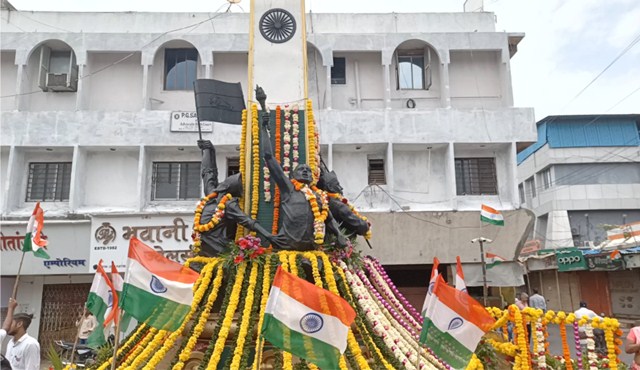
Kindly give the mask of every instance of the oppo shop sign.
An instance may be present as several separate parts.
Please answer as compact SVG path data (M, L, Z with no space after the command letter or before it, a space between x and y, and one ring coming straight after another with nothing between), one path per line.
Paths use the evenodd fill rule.
M580 270L587 270L587 264L583 254L576 248L563 248L555 251L556 255L556 259L558 267L559 272L575 271Z

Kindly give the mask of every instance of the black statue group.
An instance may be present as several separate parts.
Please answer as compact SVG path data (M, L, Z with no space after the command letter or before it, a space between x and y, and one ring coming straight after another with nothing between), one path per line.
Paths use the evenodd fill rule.
M229 194L233 197L225 203L224 214L216 225L209 230L201 233L201 254L210 257L217 256L226 251L230 243L234 241L238 224L259 234L264 242L268 242L276 249L305 251L315 249L314 222L316 218L304 193L296 188L273 155L268 129L269 117L265 104L266 96L262 90L258 88L256 96L262 107L261 148L265 162L280 192L280 210L281 224L278 234L274 235L269 232L255 220L241 210L238 199L243 193L242 177L240 173L228 177L222 182L218 183L218 173L214 147L209 140L198 140L198 146L202 151L202 177L205 194L217 193L216 197L209 200L203 208L200 222L205 225L213 218L222 199ZM347 238L354 238L358 235L365 235L370 227L369 223L356 215L347 204L330 196L325 224L326 230L335 236L337 247L347 247ZM317 188L321 191L341 194L343 190L334 172L322 166ZM312 171L309 165L301 163L291 173L293 179L302 184L310 185L313 180ZM312 190L318 205L322 208L321 195Z

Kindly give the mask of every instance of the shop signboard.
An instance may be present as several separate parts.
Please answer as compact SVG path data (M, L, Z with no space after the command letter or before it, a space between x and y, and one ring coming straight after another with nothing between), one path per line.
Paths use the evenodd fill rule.
M587 270L587 264L584 256L581 251L576 248L561 248L555 250L557 263L559 272L564 272L582 270Z
M589 270L598 271L607 271L624 270L624 262L622 256L612 259L609 253L604 254L587 255L586 259Z
M96 265L102 258L104 266L109 266L113 260L120 271L126 267L127 256L130 239L135 237L145 244L151 247L168 258L177 262L183 262L193 254L190 249L192 224L192 215L183 215L143 216L129 216L93 217L91 223L91 239L90 258L91 266Z
M58 275L85 274L93 272L89 260L89 250L86 243L89 239L90 226L88 222L45 222L43 229L43 235L48 242L47 249L50 259L36 257L30 252L25 253L21 275ZM0 249L1 271L3 276L17 274L21 258L27 222L8 222L0 224Z
M198 126L197 115L195 111L173 111L171 113L171 117L170 132L198 132ZM200 124L200 128L202 132L213 132L213 122L207 121L201 121Z

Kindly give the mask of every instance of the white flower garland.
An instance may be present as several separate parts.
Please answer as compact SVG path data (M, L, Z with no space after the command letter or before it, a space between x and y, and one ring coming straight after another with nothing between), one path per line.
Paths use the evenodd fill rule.
M263 166L264 176L264 194L265 202L269 203L271 200L270 176L270 172L267 166Z
M284 144L283 146L284 150L283 161L283 169L286 176L289 177L291 166L290 153L291 155L291 132L292 128L291 117L291 110L288 109L288 105L285 105L284 112L285 112L284 121L284 133L283 140Z
M293 106L293 112L292 116L293 122L292 130L293 138L292 144L293 148L293 159L292 168L294 169L298 166L299 160L299 134L300 130L299 125L299 108L297 104Z
M340 266L344 270L347 281L355 295L358 305L362 308L365 313L365 317L372 326L375 334L381 338L394 355L408 370L416 370L415 364L417 360L416 353L416 338L407 340L406 336L409 335L405 330L398 330L397 325L393 320L389 321L385 314L386 309L379 307L378 303L371 295L358 276L350 272L348 268L344 262L340 261ZM441 365L437 363L437 360L422 348L420 348L421 356L420 369L444 369Z
M586 341L587 355L589 367L590 370L598 370L597 355L595 351L595 344L593 328L589 321L585 326L585 333L587 337Z
M542 317L541 317L536 320L535 327L535 339L537 342L536 348L537 350L536 356L536 361L538 365L538 369L547 369L546 361L545 348L545 341L544 334L543 330Z

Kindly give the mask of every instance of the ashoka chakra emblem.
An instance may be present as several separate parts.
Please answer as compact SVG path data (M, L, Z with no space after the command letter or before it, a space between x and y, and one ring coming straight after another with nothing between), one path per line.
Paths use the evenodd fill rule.
M308 313L301 318L300 322L300 326L302 330L306 333L315 333L321 330L323 326L323 320L321 316L315 313Z
M273 8L264 13L259 22L259 28L262 35L265 39L273 43L283 43L291 39L295 33L296 29L296 22L292 14L286 10L279 8Z
M152 277L150 283L150 287L153 292L159 294L164 293L167 291L167 287L163 285L161 281L155 276L152 275Z

